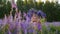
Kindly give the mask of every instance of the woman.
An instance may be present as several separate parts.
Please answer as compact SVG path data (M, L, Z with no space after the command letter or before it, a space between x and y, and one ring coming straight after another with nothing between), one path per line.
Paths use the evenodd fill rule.
M40 34L41 30L41 28L40 17L41 15L36 12L34 12L31 19L30 27L29 30L30 28L29 33L30 34L32 33L33 34ZM32 31L32 32L31 33L31 31Z

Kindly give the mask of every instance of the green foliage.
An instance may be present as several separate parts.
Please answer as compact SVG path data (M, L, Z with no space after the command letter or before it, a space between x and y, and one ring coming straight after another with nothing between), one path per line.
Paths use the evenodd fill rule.
M49 20L50 22L55 21L60 21L60 17L59 19L60 15L59 16L60 13L60 5L57 3L55 3L51 2L51 3L48 1L45 2L47 3L41 2L40 1L38 5L38 3L34 1L33 3L32 0L27 1L29 2L25 1L25 4L23 1L17 0L17 5L20 10L23 11L27 12L29 9L33 8L39 10L43 10L41 11L45 12L47 17L46 17L48 22Z
M60 4L56 3L58 2L55 3L51 2L51 3L48 1L45 2L47 3L41 2L39 2L39 4L36 2L34 1L33 3L33 0L29 0L27 3L27 0L23 1L21 0L17 0L17 5L18 9L22 11L23 12L28 12L29 9L33 8L38 10L42 10L45 14L46 12L46 15L47 21L51 21L49 22L56 21L60 21ZM8 0L7 4L4 3L7 1L2 2L2 0L0 0L0 5L4 5L2 6L0 6L0 18L3 18L4 17L4 13L5 14L9 15L9 13L11 9L11 4Z
M11 4L8 0L6 7L7 11L6 9L6 15L8 13L9 14L11 10Z
M7 4L4 2L1 3L0 6L1 4L0 9L0 18L3 18L5 13L7 15L10 13L11 9L11 4L8 0Z

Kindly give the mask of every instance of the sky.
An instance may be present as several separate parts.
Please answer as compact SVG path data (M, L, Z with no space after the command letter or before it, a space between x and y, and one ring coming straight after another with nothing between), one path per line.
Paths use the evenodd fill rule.
M42 0L42 2L45 2L47 0ZM58 0L59 5L60 4L60 0ZM15 4L16 2L18 0L15 0ZM40 0L35 0L38 2ZM48 0L51 2L53 0ZM24 1L25 0L23 0L23 1ZM54 1L55 1L56 0L54 0Z
M60 4L60 0L58 0L59 5Z

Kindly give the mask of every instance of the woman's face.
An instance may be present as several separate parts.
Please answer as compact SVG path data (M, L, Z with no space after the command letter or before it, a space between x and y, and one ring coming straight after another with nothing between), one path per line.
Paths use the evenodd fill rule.
M33 22L37 22L38 19L36 14L33 14L32 19Z
M40 18L38 18L37 22L40 22Z

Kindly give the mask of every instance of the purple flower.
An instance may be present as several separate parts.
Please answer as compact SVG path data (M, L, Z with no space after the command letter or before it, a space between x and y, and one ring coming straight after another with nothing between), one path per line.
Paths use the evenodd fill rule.
M4 23L3 22L1 18L0 20L0 24Z
M31 18L33 13L37 11L34 9L30 9L27 14L29 18Z
M9 32L9 34L11 34L10 30L8 30Z
M14 29L14 24L12 23L10 23L9 28L10 30Z
M27 29L28 25L27 23L21 23L21 25L24 30Z
M24 12L23 15L25 17L28 15Z
M27 16L26 17L26 23L29 23L31 19Z
M21 23L21 27L23 32L25 33L23 34L27 34L27 24L25 23Z
M38 23L38 30L41 30L42 27L40 23Z
M33 31L33 29L29 29L29 32L32 33Z
M36 13L39 15L43 17L46 17L46 14L42 11L40 10Z

